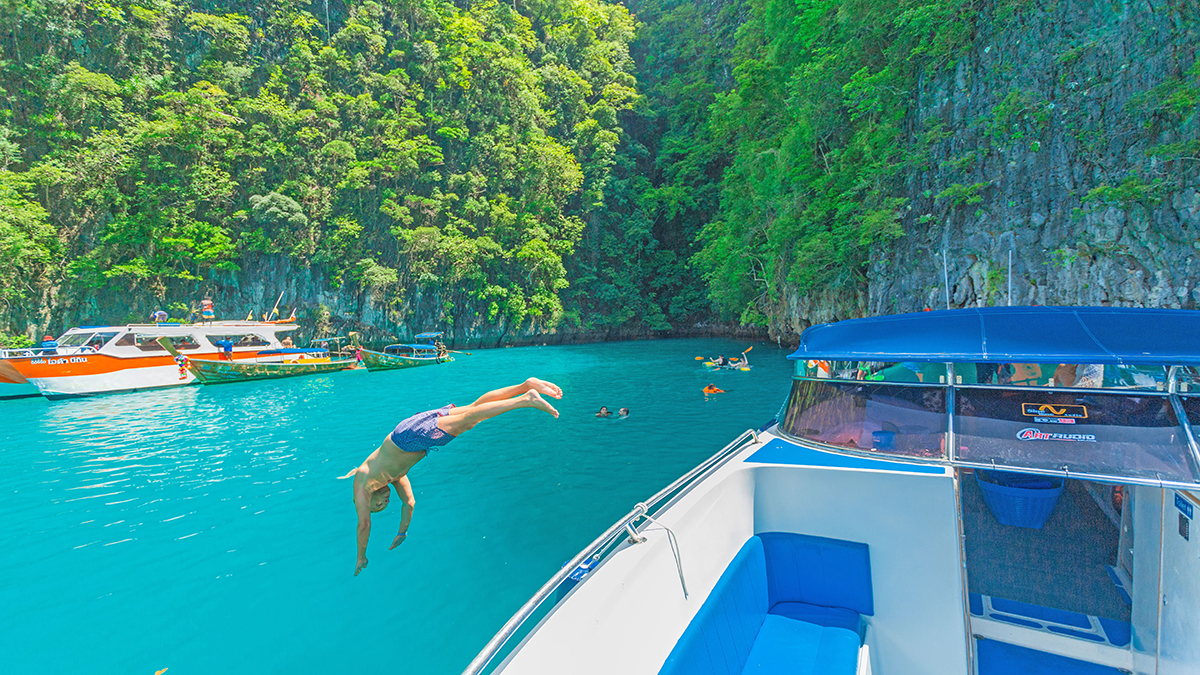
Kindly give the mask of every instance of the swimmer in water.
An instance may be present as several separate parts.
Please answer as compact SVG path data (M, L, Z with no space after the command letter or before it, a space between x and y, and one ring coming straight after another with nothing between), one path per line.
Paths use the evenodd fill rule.
M446 444L482 421L519 408L537 408L557 418L559 412L544 399L542 395L562 399L562 391L557 385L535 378L530 378L520 384L488 392L469 405L462 407L450 405L416 414L402 421L370 456L357 468L340 478L353 478L353 499L358 517L356 577L367 565L366 551L371 529L371 514L385 510L390 500L389 486L394 487L402 502L399 530L389 550L401 544L406 538L415 504L412 488L407 475L413 466L427 455L429 450Z
M602 418L606 418L611 416L611 412L607 408L606 406L602 406L599 411L595 415L595 417Z

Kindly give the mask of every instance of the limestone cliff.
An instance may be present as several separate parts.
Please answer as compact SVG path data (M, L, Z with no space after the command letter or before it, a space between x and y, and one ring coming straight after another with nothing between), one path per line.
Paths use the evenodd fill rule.
M1001 2L984 7L975 20L972 48L950 71L928 72L917 81L916 103L906 116L916 153L918 131L941 128L940 138L928 146L926 168L909 173L900 193L910 201L902 221L904 236L871 251L865 288L839 288L818 297L785 297L770 325L773 334L792 337L810 323L947 306L946 279L951 307L1001 305L1009 303L1009 257L1011 252L1011 304L1144 306L1194 308L1200 303L1200 86L1200 66L1196 62L1200 9L1194 1L1093 2L1081 0L1036 3Z

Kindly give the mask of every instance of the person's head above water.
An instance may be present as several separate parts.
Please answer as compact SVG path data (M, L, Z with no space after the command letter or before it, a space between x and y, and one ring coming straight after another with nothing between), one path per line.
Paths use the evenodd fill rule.
M381 512L388 506L390 499L390 488L388 484L372 492L370 499L370 512L375 513Z
M596 415L598 417L606 417L612 415L609 411L606 406L602 406L599 411Z
M619 409L618 414L623 417L628 416L630 411L627 407L623 407Z

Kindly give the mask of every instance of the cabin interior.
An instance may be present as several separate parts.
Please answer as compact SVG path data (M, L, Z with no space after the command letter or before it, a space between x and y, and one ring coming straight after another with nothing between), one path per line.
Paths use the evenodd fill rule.
M1060 499L1041 528L1003 524L987 506L974 471L959 469L960 500L975 667L979 675L1005 675L1019 673L1060 673L1066 675L1116 675L1123 673L1174 675L1200 672L1200 544L1194 543L1189 522L1200 500L1194 493L1143 486L1120 485L1065 479Z

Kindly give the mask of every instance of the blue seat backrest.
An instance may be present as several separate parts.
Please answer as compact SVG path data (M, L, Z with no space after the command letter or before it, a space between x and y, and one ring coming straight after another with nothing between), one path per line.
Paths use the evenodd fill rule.
M758 537L751 537L743 546L726 569L664 663L659 675L724 675L741 673L769 609L765 559L763 543Z
M757 534L764 548L769 602L771 607L780 602L800 602L818 606L847 608L864 615L873 615L873 595L868 544L783 532L766 532Z

